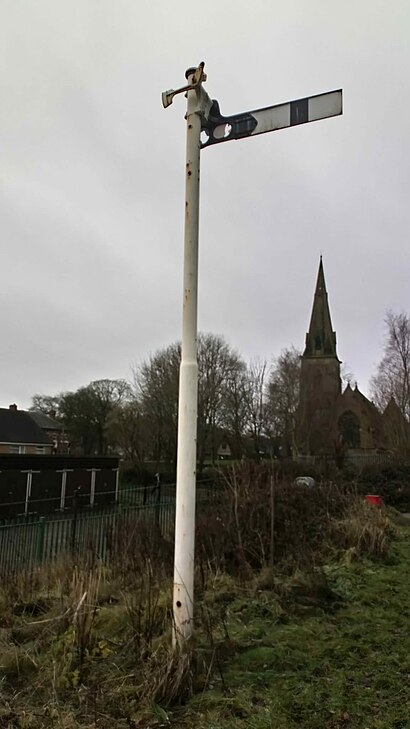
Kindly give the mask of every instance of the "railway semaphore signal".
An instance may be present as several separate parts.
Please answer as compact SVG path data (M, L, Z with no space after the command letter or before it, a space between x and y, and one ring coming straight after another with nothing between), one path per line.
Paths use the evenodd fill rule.
M202 85L206 80L203 61L197 68L191 68L186 71L187 85L176 90L168 90L161 95L164 109L171 105L176 94L186 93L187 98L186 195L185 204L184 279L182 337L178 417L177 473L173 610L174 620L174 644L183 649L193 632L195 507L196 477L197 391L198 381L197 350L197 296L200 150L213 145L236 139L242 139L335 116L342 115L342 89L226 117L220 113L219 104L216 100L211 100Z

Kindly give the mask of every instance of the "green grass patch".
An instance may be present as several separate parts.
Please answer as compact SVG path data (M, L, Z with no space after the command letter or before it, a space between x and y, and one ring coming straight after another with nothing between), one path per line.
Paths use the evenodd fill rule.
M321 604L307 606L306 612L297 609L284 620L276 614L276 596L272 595L273 614L261 615L261 606L269 605L269 593L249 597L244 610L243 599L231 602L227 611L227 631L233 638L237 647L235 654L224 663L223 681L217 680L211 688L191 700L177 726L228 729L238 728L271 729L410 729L410 533L402 530L392 545L393 554L388 563L358 562L347 565L341 562L327 567L325 571L329 586L339 598L336 609L327 609Z

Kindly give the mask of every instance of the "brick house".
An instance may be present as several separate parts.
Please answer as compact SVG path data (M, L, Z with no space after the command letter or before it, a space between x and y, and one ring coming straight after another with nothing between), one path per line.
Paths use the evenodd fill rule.
M17 405L13 404L6 408L0 408L0 454L5 454L24 455L28 454L35 455L51 455L53 452L53 442L48 435L35 421L28 412L22 410L18 410Z
M64 427L60 422L56 420L56 415L55 411L51 411L47 414L35 411L28 411L28 414L53 444L53 453L58 454L70 454L70 441Z

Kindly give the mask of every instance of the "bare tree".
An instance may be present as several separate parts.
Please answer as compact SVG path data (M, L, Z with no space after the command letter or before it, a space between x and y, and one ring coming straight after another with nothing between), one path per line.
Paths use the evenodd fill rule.
M269 400L267 409L271 434L282 439L285 451L291 454L293 446L295 422L295 416L299 400L300 374L300 366L301 352L292 346L283 350L273 363L268 389L269 393Z
M149 445L148 434L149 428L140 403L136 399L121 405L116 406L111 412L108 418L105 431L108 442L124 457L126 461L134 466L141 466L144 462L146 458Z
M252 439L254 455L258 459L262 449L261 442L262 436L266 433L267 425L267 403L266 380L268 376L268 368L266 360L254 359L250 361L247 370L247 377L244 392L244 399L246 404L247 424L247 429Z
M198 468L199 474L202 470L206 454L210 453L212 461L215 461L221 433L226 415L226 405L229 398L229 388L235 381L235 375L244 365L239 356L230 346L222 336L208 333L201 333L198 338Z
M355 378L354 374L350 367L350 366L347 362L343 362L341 366L341 372L340 372L342 387L342 391L348 386L346 385L351 385Z
M181 354L179 343L173 343L164 349L157 352L139 366L135 368L133 373L134 377L135 395L140 404L142 413L145 419L149 444L148 455L156 462L158 468L161 460L170 464L175 462L177 438L178 385Z
M249 385L247 367L245 363L237 357L233 357L231 361L227 376L222 408L222 418L223 422L222 426L227 435L229 442L233 459L238 460L242 458L245 450L245 437L248 415L247 393Z
M179 368L181 355L180 344L176 343L159 352L134 370L135 394L141 405L150 435L152 455L156 461L174 462L176 457ZM238 355L221 336L201 333L198 337L198 416L197 437L199 474L203 466L205 458L208 452L214 460L218 446L218 439L226 421L227 392L235 372L244 366Z
M38 394L34 394L32 398L32 403L29 409L36 412L41 412L48 415L52 414L54 418L55 417L59 418L59 409L61 396L58 395L54 396L50 396Z
M386 337L384 345L384 355L378 366L376 374L371 378L370 385L372 396L376 405L383 411L393 397L403 416L409 421L410 417L410 316L403 312L397 313L388 311L385 319L386 331Z

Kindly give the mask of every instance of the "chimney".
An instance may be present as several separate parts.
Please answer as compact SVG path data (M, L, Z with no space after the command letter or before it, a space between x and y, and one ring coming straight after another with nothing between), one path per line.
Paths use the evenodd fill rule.
M48 413L48 415L50 418L55 419L56 417L56 411L55 409L51 409Z
M17 409L17 404L13 403L15 404L10 404L9 406L9 410L16 411L17 411L18 407Z

